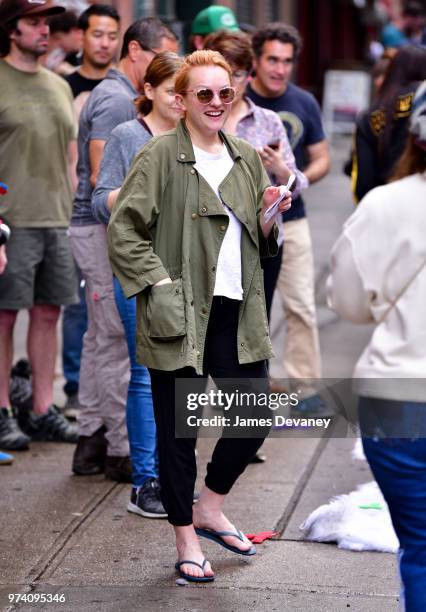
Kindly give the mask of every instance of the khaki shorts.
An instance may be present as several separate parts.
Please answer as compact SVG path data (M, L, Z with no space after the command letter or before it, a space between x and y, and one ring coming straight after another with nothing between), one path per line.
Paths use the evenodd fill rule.
M6 251L8 262L5 272L0 277L0 309L17 310L30 308L34 305L42 304L59 306L78 303L77 282L74 263L70 248L69 240L66 228L13 228L10 240L6 246Z

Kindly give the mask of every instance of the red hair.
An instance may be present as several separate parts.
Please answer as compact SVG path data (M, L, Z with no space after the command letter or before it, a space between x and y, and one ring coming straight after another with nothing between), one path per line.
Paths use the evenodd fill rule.
M224 58L219 52L210 50L197 50L184 58L182 65L176 74L175 83L175 92L179 94L185 93L188 87L189 81L189 74L191 70L196 67L201 67L216 66L224 69L227 73L230 80L232 75L232 71L229 65Z

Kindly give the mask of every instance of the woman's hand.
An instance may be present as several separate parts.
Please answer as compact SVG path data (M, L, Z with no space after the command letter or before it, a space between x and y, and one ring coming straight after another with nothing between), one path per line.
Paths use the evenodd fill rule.
M271 186L266 189L263 196L263 213L269 208L280 195L280 186ZM280 203L277 210L281 213L286 211L291 208L291 204L292 198L290 191L286 196Z
M266 223L264 219L264 213L275 201L280 195L280 187L272 186L264 190L263 199L263 205L260 217L260 223L264 237L267 238L275 221L277 215L288 210L291 206L291 192L288 193L278 206L276 214Z
M112 211L121 189L121 187L118 188L109 192L107 199L107 205L110 211Z

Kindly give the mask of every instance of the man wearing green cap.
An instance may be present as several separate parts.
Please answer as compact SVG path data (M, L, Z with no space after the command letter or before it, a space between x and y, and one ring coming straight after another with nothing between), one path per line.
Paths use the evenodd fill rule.
M227 7L219 5L211 5L198 13L192 22L191 31L190 47L194 50L203 49L204 39L211 33L221 30L239 31L240 29L233 11Z

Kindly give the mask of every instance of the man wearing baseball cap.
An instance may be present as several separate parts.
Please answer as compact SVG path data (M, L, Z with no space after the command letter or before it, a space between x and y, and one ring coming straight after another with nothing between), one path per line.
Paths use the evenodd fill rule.
M65 8L57 5L49 0L3 0L0 4L0 51L1 55L8 54L10 47L9 33L13 30L17 20L22 17L27 16L50 16L64 12Z
M72 207L71 183L67 163L76 157L76 132L71 91L66 81L39 65L40 57L46 52L49 34L48 17L65 10L48 0L1 0L0 5L0 84L0 176L10 188L2 200L0 213L12 230L10 239L6 246L7 265L0 277L0 413L0 449L25 449L30 439L49 441L77 442L77 428L69 424L53 404L53 384L56 355L56 330L61 306L75 302L74 267L67 233ZM24 309L30 311L27 345L33 376L33 410L19 411L17 420L10 403L8 384L13 355L13 332L18 312Z
M65 11L64 7L58 5L50 0L3 0L0 5L1 9L1 19L3 23L7 23L15 19L28 15L47 15L49 16L61 13Z
M220 30L241 31L233 11L227 7L219 5L211 5L198 13L194 19L191 26L191 35L190 44L193 50L204 49L204 39L210 34Z

